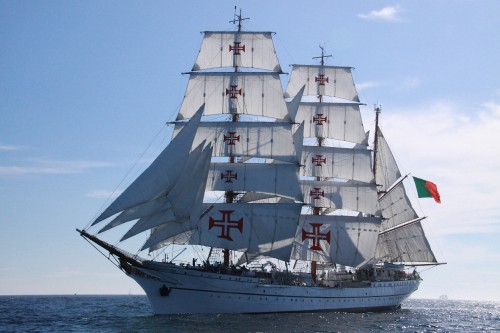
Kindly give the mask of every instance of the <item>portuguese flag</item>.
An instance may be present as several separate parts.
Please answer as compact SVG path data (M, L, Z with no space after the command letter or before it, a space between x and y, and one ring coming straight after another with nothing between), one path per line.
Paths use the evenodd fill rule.
M439 193L435 184L429 181L425 180L415 177L413 177L417 190L418 196L419 198L428 197L432 197L437 203L441 203Z

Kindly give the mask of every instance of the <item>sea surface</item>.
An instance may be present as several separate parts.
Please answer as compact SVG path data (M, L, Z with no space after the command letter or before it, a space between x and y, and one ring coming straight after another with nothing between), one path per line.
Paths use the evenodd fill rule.
M146 296L76 296L0 296L0 332L500 332L500 303L468 301L411 299L404 302L401 310L371 313L346 313L342 312L236 315L232 314L210 315L153 315Z

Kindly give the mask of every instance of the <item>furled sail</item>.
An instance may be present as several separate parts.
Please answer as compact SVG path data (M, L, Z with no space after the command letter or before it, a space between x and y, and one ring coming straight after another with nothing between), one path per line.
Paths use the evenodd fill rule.
M241 31L225 32L208 31L204 33L203 39L199 53L193 67L193 71L236 66L240 67L253 68L281 72L281 68L277 57L272 39L272 32L245 32Z
M299 225L295 239L295 243L294 250L292 254L293 259L333 263L354 267L358 266L373 257L375 251L379 230L380 222L380 218L374 217L336 216L330 215L326 216L320 215L301 215Z
M359 100L352 76L352 67L325 66L311 65L292 65L293 67L289 82L285 93L285 97L292 97L296 95L301 88L305 85L304 95L327 96L336 97L359 102Z

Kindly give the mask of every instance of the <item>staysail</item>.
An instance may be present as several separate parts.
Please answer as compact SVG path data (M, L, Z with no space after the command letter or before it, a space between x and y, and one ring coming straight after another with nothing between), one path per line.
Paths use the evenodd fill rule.
M377 151L375 160L376 178L382 194L379 200L383 218L380 233L377 244L375 259L379 261L406 263L438 263L426 237L421 222L422 218L419 217L412 206L403 184L403 178L392 153L379 127L377 127L376 132Z

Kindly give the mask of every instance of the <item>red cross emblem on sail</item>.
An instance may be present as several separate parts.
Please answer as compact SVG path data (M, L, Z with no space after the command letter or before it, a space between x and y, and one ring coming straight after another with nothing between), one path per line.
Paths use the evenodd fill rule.
M236 132L228 132L229 135L224 135L224 142L229 141L228 145L233 146L234 146L236 141L240 142L240 135L236 136Z
M232 210L219 210L220 213L222 213L222 217L220 220L216 220L211 217L209 219L209 229L210 231L213 227L217 227L221 228L221 234L217 237L226 239L230 241L234 241L233 240L230 235L230 229L238 229L242 234L243 226L243 217L236 221L231 220L231 213L235 212Z
M230 97L231 99L235 99L237 98L237 94L242 95L242 89L236 89L237 87L237 85L231 85L231 89L227 89L226 87L226 95L231 95Z
M309 223L312 228L312 231L310 232L305 231L303 227L302 230L302 242L307 239L312 239L312 246L308 249L322 251L322 249L320 245L320 241L323 240L330 244L330 239L331 239L330 235L330 231L324 234L320 233L320 227L324 224L318 223Z
M225 173L221 173L221 179L226 181L224 182L226 183L233 183L233 179L237 179L237 173L233 173L233 170L226 170L226 172Z
M318 114L318 115L313 117L313 122L317 124L315 125L323 125L323 123L327 121L327 117L325 115L323 118L323 114Z
M326 78L324 74L319 74L319 77L315 77L315 82L319 82L318 85L325 85L325 81L327 83L329 83L329 79L327 76Z
M315 189L310 191L310 195L312 199L318 200L322 197L324 197L324 191L321 191L321 188L313 188Z
M326 163L326 157L323 157L323 155L314 155L316 156L312 158L312 163L316 166L321 166Z
M229 52L233 51L233 54L236 55L241 55L240 51L246 52L245 51L245 45L240 46L241 42L234 42L234 45L229 45Z

